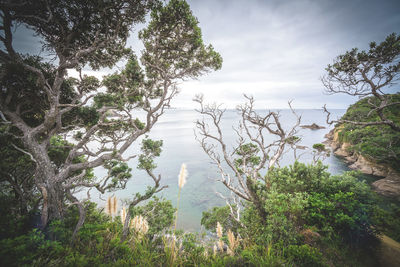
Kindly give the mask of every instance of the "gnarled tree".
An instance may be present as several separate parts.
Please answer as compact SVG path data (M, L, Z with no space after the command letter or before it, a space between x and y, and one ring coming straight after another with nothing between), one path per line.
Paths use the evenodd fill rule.
M325 105L324 109L327 114L327 122L331 124L334 123L349 123L355 125L365 126L376 125L388 125L394 130L400 132L400 126L386 115L385 111L389 107L395 106L400 106L400 102L394 100L392 96L387 92L390 87L396 84L399 78L400 72L400 37L393 32L384 41L379 44L371 41L369 51L359 51L355 48L336 58L333 64L329 64L326 69L327 73L321 79L327 93L332 94L342 93L362 98L372 96L368 101L371 109L367 117L377 115L378 120L355 121L342 119L338 120L330 121L330 114Z
M101 192L123 188L131 175L126 161L137 155L125 155L130 145L149 131L168 107L171 100L178 92L177 83L182 80L197 77L207 72L221 68L222 58L212 47L203 44L198 22L185 1L172 0L164 6L157 1L147 0L84 1L40 0L36 1L1 1L1 14L2 19L0 39L4 46L0 49L1 71L0 113L2 124L6 126L8 134L20 142L21 146L14 148L29 156L35 165L33 177L36 186L42 193L42 227L46 226L49 220L63 218L66 203L79 205L80 217L75 233L83 223L85 214L83 204L72 194L81 188L96 188ZM18 53L13 47L13 31L19 23L35 32L42 40L44 50L49 52L55 59L50 63L38 57ZM130 204L134 205L161 190L160 177L153 174L155 166L151 160L160 153L160 143L145 141L143 145L143 154L139 159L141 168L145 169L155 183L145 194L137 194ZM139 60L126 44L130 31L135 24L143 22L148 10L152 10L150 24L138 34L145 47ZM103 67L112 67L123 58L127 61L123 70L106 76L100 81L94 77L84 75L82 69L87 68L97 70ZM93 176L91 169L103 165L109 174L99 180ZM79 74L79 78L71 78L68 74L69 69L75 69ZM57 148L55 154L50 153L53 147Z

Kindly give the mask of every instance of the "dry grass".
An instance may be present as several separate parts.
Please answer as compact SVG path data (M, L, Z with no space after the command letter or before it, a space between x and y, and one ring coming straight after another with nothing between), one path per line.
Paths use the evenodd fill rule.
M106 203L106 207L105 212L111 216L112 216L117 213L117 199L114 195L114 197L111 197L109 196Z
M219 222L217 222L216 232L218 237L221 239L223 234L223 228Z
M223 232L223 228L219 222L217 222L216 232L219 239L217 242L218 247L221 252L225 251L224 250L224 242L222 240Z
M126 217L127 216L126 209L124 206L123 207L120 212L121 222L124 226L125 223Z
M186 183L188 174L187 170L186 165L185 163L182 163L180 171L178 177L178 184L179 190L178 188L177 205L176 214L175 218L174 229L174 235L175 237L177 223L179 206L180 196L181 191L183 187ZM169 261L170 261L170 265L173 265L176 259L176 251L175 238L174 238L171 243L171 255Z
M239 237L235 237L234 233L230 230L229 229L227 234L228 238L229 245L228 254L234 257L235 251L238 247L240 242Z
M147 222L146 218L140 215L136 215L130 222L130 226L131 230L133 228L138 235L138 236L142 236L146 234L148 232L149 228L148 222Z
M112 213L115 214L117 213L117 200L116 196L114 196L112 202Z

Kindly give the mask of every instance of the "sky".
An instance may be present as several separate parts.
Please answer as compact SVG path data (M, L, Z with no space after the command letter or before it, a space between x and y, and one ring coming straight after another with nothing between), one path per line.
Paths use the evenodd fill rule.
M204 42L213 45L216 51L220 53L223 59L222 69L208 74L194 81L187 81L180 84L181 93L171 102L174 108L193 108L194 104L192 100L196 94L203 93L207 102L223 103L228 109L244 102L243 94L251 95L256 99L256 108L287 108L287 101L292 100L294 108L320 108L325 104L330 108L346 108L358 99L345 95L326 95L320 79L324 74L327 64L332 63L335 57L355 47L366 50L370 41L382 42L388 34L395 32L400 34L400 0L246 0L188 0L194 15L199 19ZM30 36L22 30L17 34L16 46L22 49L34 51ZM137 38L137 31L133 31L127 43L139 52L142 48ZM111 71L103 70L98 72L86 71L99 77ZM399 91L398 87L391 90Z

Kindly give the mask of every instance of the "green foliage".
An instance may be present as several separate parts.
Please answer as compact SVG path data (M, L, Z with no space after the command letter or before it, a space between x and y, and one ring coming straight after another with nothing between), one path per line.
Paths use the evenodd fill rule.
M21 65L16 62L6 62L0 66L0 68L3 74L0 81L3 87L7 89L0 92L1 98L12 97L9 101L8 108L11 110L15 110L18 108L22 113L21 118L29 127L35 127L42 123L45 117L45 111L49 109L49 100L46 95L36 74L21 67ZM22 62L40 70L48 81L50 83L54 82L56 70L52 64L45 62L38 56L34 56L26 55L21 58ZM59 99L60 103L70 103L77 94L73 91L76 84L76 80L72 78L67 78L62 81ZM7 94L8 92L12 92L12 94Z
M32 177L35 170L35 164L30 158L30 156L19 151L15 147L23 148L23 145L19 139L13 137L9 132L10 128L6 126L0 126L0 153L1 157L0 164L0 208L2 215L0 218L0 239L14 237L29 232L32 226L35 215L38 211L38 205L40 200L40 196L38 191L34 184Z
M142 153L139 157L139 162L138 169L151 170L155 169L157 166L154 161L154 158L160 156L160 155L162 151L161 146L162 148L163 141L161 140L154 141L154 140L147 138L142 140L142 144L141 149Z
M142 64L146 67L146 72L149 78L153 77L155 78L160 75L158 68L165 70L163 74L172 78L197 77L205 71L205 68L217 70L221 68L222 60L221 56L215 51L211 45L206 47L203 42L200 28L198 26L198 20L193 15L188 4L184 1L180 0L170 0L166 6L160 6L151 12L151 21L146 29L142 30L139 34L139 37L143 42L146 49L142 57ZM156 62L160 58L164 60Z
M46 235L54 241L48 240L43 234L36 230L24 235L6 239L0 240L0 262L5 266L37 265L80 266L159 266L168 262L171 256L167 239L160 243L161 236L172 223L175 210L170 201L155 198L146 204L130 210L132 215L141 214L147 218L150 226L149 234L139 239L133 234L129 235L125 242L121 242L122 226L118 217L114 220L96 207L94 203L88 202L84 205L87 212L86 220L76 239L72 244L70 239L76 222L79 216L77 206L70 206L63 221L53 220ZM358 260L343 247L339 250L334 247L327 249L301 243L301 238L292 239L281 235L285 242L270 239L267 243L264 239L270 231L283 232L278 226L274 229L270 228L271 222L261 221L256 209L250 207L245 208L243 223L247 225L245 229L237 228L242 237L241 246L235 252L235 256L229 256L224 252L219 252L214 256L212 250L213 243L207 243L199 236L191 233L179 234L177 243L180 248L174 264L178 266L310 266L325 266L334 259L334 262L358 264ZM293 195L278 194L274 191L268 204L272 206L268 211L281 217L275 223L280 223L283 214L297 212L300 206L293 205L299 202L288 198ZM347 179L344 183L333 177L327 177L334 180L323 193L334 191L339 187L344 193L346 188L354 190L357 196L358 189L354 187L354 181ZM284 169L280 172L287 175L295 173L305 175L315 173L324 166L312 168L303 164ZM225 208L212 209L221 217L229 211ZM307 190L318 185L309 181L301 190ZM210 212L212 216L205 219L211 226L215 215ZM317 219L318 222L332 224L328 219ZM337 243L339 239L329 240L326 244ZM309 214L308 208L302 208L305 215ZM296 222L296 216L288 217ZM281 191L288 186L283 184ZM230 229L226 223L224 229ZM257 231L252 235L248 233L253 231ZM327 185L321 183L320 188Z
M333 235L337 234L351 243L357 243L374 235L372 218L375 207L376 197L367 184L358 181L356 173L349 172L339 176L332 176L324 170L327 168L319 162L315 165L307 165L296 162L293 166L272 170L268 175L269 181L271 188L275 188L279 193L289 195L290 201L282 199L282 203L291 203L287 205L293 208L297 207L297 213L293 210L289 212L290 216L300 219L296 214L301 214L301 221L310 226L316 227L321 231L328 235ZM295 194L299 199L295 206ZM281 212L286 212L285 208L280 207ZM307 201L302 203L300 200Z
M108 175L111 179L111 182L107 185L107 189L112 190L116 190L125 188L127 182L132 176L131 172L132 170L128 165L126 162L115 160L110 160L110 161L105 162L104 167L107 171Z
M6 192L0 192L0 208L2 215L0 218L0 240L6 238L12 238L22 234L29 232L32 227L32 222L35 216L38 212L36 207L31 207L31 210L27 207L23 206L14 199L18 200L18 196L14 196L12 193ZM39 198L38 196L35 197Z
M258 210L253 205L249 204L243 212L242 217L242 221L246 228L245 230L239 231L243 236L247 236L251 240L257 244L265 246L279 242L285 245L296 243L299 238L299 235L297 231L301 213L307 203L305 199L305 194L299 193L293 194L279 193L273 189L272 191L265 195L266 199L263 206L267 215L265 219L261 217Z
M400 205L395 203L390 203L389 205L386 203L382 203L383 208L376 208L374 215L374 220L376 223L379 230L398 242L400 242Z
M292 136L290 137L285 139L285 142L289 144L293 144L292 145L297 143L301 141L301 138L297 136Z
M387 75L393 75L393 72L400 72L400 62L396 62L395 60L400 53L400 36L398 36L394 33L391 33L384 41L378 45L374 42L371 42L368 51L360 51L360 53L356 47L342 55L338 56L337 61L332 65L328 65L327 69L328 73L332 76L338 73L342 72L350 74L354 74L359 72L360 66L368 66L368 71L375 73L382 73L383 77Z
M238 169L241 173L242 169L244 163L247 167L253 167L259 164L261 160L261 158L257 155L259 151L259 150L258 146L252 143L249 143L242 145L237 149L236 154L239 158L236 158L234 162L237 169Z
M149 228L148 235L151 236L162 233L164 230L171 226L174 220L175 209L172 204L170 200L161 199L155 196L154 195L153 199L146 203L145 205L137 206L131 209L132 218L137 215L141 215L145 217L151 227Z
M63 246L59 242L46 240L44 234L35 229L25 235L22 235L12 239L6 239L0 240L0 263L4 266L29 266L37 260L39 255L42 259L42 263L46 263L46 258L48 262L52 257L62 256L63 250Z
M104 106L116 106L121 110L125 107L134 107L133 105L141 102L143 97L143 92L141 91L144 81L144 75L142 70L135 55L131 54L124 68L120 73L116 73L105 76L101 84L106 87L107 91L106 93L97 94L94 98L95 103L97 108L100 108Z
M295 263L296 266L305 266L303 267L313 266L317 267L318 266L328 266L328 264L325 264L324 261L322 253L316 248L311 247L308 245L291 245L284 249L284 253L285 257L286 258L290 261Z
M58 166L60 166L65 160L69 153L69 152L73 145L60 136L52 136L50 140L50 146L48 154L52 161Z
M82 125L86 127L90 127L98 123L99 119L100 116L95 107L89 106L82 106L84 107L75 108L69 113L65 116L63 118L64 120L67 116L71 116L72 123L76 123L76 121L80 121Z
M346 173L340 176L334 176L329 179L322 181L318 189L310 194L309 203L307 210L307 217L305 217L306 223L317 227L322 231L326 231L331 234L336 233L352 244L358 244L376 234L374 227L377 223L373 221L373 217L376 207L377 197L366 183L361 183L353 173Z
M314 149L318 151L324 151L326 150L325 145L320 143L315 143L317 144L313 144L312 148L313 146L313 150Z
M62 55L66 58L71 57L80 51L90 48L93 43L93 39L103 40L107 40L107 45L84 56L78 59L81 66L88 64L94 69L98 69L102 67L113 67L116 62L123 56L130 52L125 47L125 43L129 35L129 30L132 24L143 22L147 11L154 5L156 1L128 1L120 0L112 2L104 0L100 0L93 3L89 1L82 1L78 0L49 2L39 0L27 3L22 7L14 7L12 11L17 11L17 19L18 23L23 23L42 36L46 43L52 44L52 48ZM44 20L51 14L52 21Z
M400 172L400 165L398 159L400 156L400 137L399 133L395 131L387 125L380 125L363 127L348 123L344 123L339 134L339 140L342 142L348 142L352 144L351 151L364 156L368 159L378 163L387 165ZM378 116L375 111L371 111L372 107L368 102L372 102L377 105L379 105L379 101L373 97L362 99L349 107L342 119L345 120L370 122L379 120ZM384 110L386 117L396 123L400 123L400 105L392 105ZM389 95L392 102L400 102L400 94Z
M217 222L221 222L220 223L224 230L225 229L230 229L234 232L236 232L239 227L239 223L233 218L231 214L230 208L229 206L226 206L222 207L214 207L210 210L209 211L205 211L202 213L201 224L202 225L208 230L214 232L217 226ZM237 208L234 206L231 207L235 210Z
M301 231L305 229L313 229L325 238L333 240L338 239L353 245L360 245L363 241L367 241L374 237L377 232L378 222L373 218L377 208L377 198L367 184L358 181L357 173L349 172L339 176L332 176L326 171L326 167L319 162L315 165L306 165L295 161L295 164L284 168L275 168L269 171L265 179L265 183L259 183L256 188L256 192L262 201L262 207L266 217L251 203L246 203L241 214L241 221L245 228L238 227L238 232L244 237L259 245L267 246L271 244L296 245L303 239ZM211 229L215 227L216 221L227 224L224 219L229 218L229 207L215 208L203 213L202 224Z

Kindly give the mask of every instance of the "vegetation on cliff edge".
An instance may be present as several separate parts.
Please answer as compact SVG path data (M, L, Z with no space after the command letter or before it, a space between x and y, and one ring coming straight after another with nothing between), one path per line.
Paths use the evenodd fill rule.
M349 152L354 152L361 155L370 160L379 164L383 164L392 168L400 172L400 133L394 130L387 125L373 125L365 126L348 123L339 124L343 127L339 134L339 142L347 142L352 145ZM374 97L369 97L360 100L348 108L341 120L364 121L378 121L379 119L375 111L373 111L370 103L378 100ZM400 120L400 105L394 105L389 107L385 111L385 115L393 121L399 124ZM389 95L393 102L400 102L400 93Z

